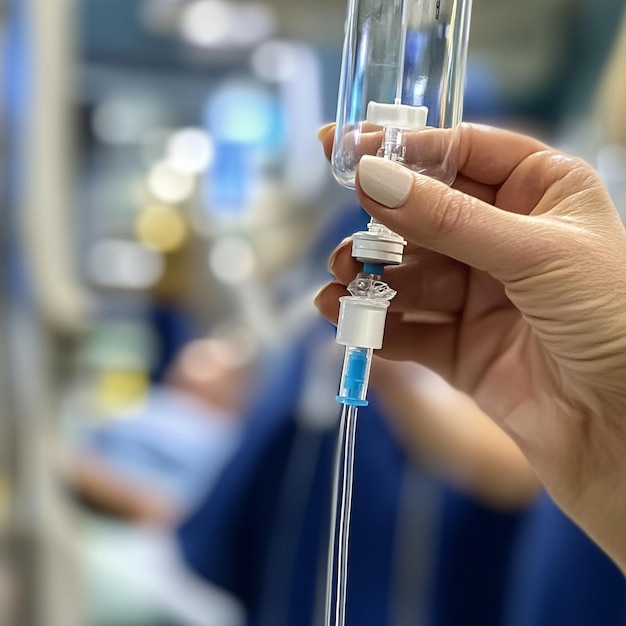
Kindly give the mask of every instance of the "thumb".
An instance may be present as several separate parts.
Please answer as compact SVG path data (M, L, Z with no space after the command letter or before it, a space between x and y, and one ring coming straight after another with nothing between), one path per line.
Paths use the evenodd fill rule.
M369 214L414 244L445 255L504 279L529 261L529 246L537 245L535 224L527 216L505 211L464 193L450 188L437 180L418 174L395 162L377 157L363 156L359 164L357 189L360 202Z

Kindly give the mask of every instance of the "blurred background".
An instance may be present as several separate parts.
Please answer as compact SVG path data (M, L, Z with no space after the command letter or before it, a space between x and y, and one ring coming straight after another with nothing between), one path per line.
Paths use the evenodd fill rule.
M317 128L334 119L346 5L335 0L3 0L0 4L1 77L0 104L0 623L14 626L320 625L333 439L338 417L334 396L341 366L330 328L317 317L311 300L328 277L325 260L336 244L365 223L353 194L333 181L316 137ZM522 497L482 498L410 443L382 403L363 432L357 459L349 623L365 626L424 624L540 624L520 621L524 602L519 591L536 572L528 562L548 532L537 509L544 496L525 483ZM474 0L464 119L522 129L584 157L598 168L620 208L626 208L626 41L621 0ZM577 615L596 615L585 624L621 624L626 606L594 596ZM616 571L595 552L619 597L624 590ZM598 606L612 611L609 622L597 617ZM570 598L581 580L561 589Z

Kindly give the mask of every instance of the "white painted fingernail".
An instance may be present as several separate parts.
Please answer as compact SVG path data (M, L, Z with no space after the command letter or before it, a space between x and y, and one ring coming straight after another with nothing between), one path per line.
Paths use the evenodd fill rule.
M382 205L392 208L398 207L405 203L412 191L414 180L413 174L405 167L393 161L367 155L361 158L358 170L358 180L363 191L371 198Z

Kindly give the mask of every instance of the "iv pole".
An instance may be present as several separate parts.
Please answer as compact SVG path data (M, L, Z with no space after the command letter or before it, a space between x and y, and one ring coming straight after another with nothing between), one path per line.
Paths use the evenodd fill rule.
M53 364L60 356L57 342L61 333L68 337L84 328L89 305L88 298L71 272L71 221L71 167L70 140L72 91L69 87L74 65L73 20L76 10L73 0L27 0L10 5L10 19L15 20L17 43L25 64L21 85L19 123L13 131L18 172L14 211L14 235L18 240L18 253L23 255L34 294L34 307L29 294L11 294L4 320L11 389L14 402L13 420L8 429L13 439L11 535L17 587L17 622L22 626L81 626L85 622L80 610L80 581L76 556L76 534L71 521L70 506L59 484L51 453L57 436L58 385Z

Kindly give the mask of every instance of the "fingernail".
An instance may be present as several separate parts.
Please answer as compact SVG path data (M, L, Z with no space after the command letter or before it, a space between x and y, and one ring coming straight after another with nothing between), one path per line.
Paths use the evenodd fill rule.
M319 128L317 132L317 136L318 140L322 140L330 128L331 128L336 124L333 122L326 124Z
M413 174L405 167L391 160L366 155L361 158L358 169L358 179L360 187L371 198L382 205L392 208L398 207L405 203L412 191L414 180Z

